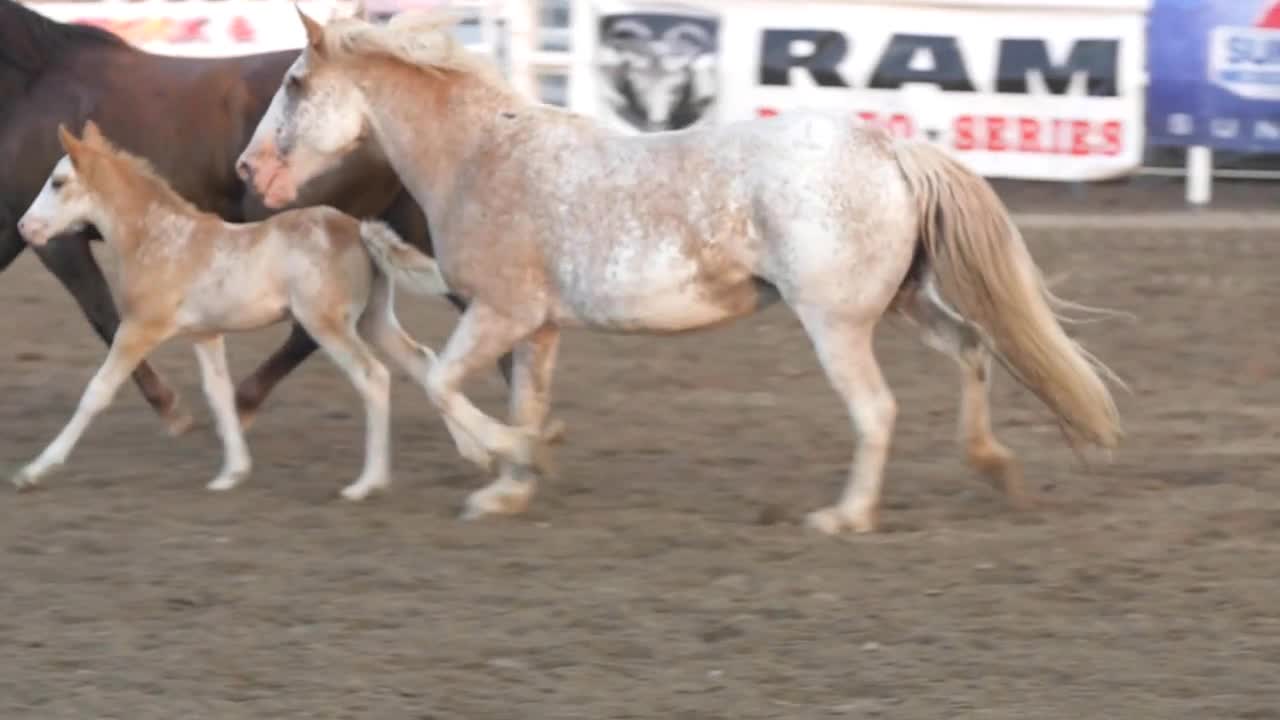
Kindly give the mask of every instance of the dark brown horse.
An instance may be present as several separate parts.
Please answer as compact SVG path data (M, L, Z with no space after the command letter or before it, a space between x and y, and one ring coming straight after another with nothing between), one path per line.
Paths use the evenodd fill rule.
M147 158L181 195L203 210L214 211L232 223L258 219L270 214L236 176L233 165L298 51L287 51L232 58L204 59L161 56L140 51L107 30L53 21L12 0L0 1L0 272L26 248L15 225L63 153L55 130L61 122L78 131L91 118L124 149ZM408 242L430 254L431 244L425 217L382 158L369 149L309 188L294 205L328 204L357 217L382 217ZM89 241L101 239L93 229L61 236L34 252L76 300L100 337L110 344L120 320L105 278L90 249ZM276 384L315 351L317 345L297 323L285 343L237 388L237 406L247 424ZM172 388L145 362L132 375L146 399L176 435L191 423ZM509 357L503 364L504 376L509 372Z

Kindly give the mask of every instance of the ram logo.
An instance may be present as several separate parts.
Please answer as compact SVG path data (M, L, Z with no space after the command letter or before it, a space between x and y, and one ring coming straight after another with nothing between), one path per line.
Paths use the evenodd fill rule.
M646 132L676 130L691 126L708 116L717 96L718 23L713 19L688 15L635 13L606 16L601 20L597 67L601 77L605 103L617 117L632 128Z

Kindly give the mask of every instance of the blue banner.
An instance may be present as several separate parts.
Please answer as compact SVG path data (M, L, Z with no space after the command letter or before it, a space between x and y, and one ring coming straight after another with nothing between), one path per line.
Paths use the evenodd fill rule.
M1155 0L1149 16L1148 42L1150 86L1148 94L1148 142L1153 145L1204 145L1224 150L1258 152L1280 152L1280 0Z

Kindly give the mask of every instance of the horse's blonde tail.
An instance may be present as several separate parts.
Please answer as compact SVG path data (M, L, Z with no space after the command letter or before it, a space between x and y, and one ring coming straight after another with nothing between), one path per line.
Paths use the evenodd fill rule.
M450 291L436 261L401 239L396 232L383 222L374 220L360 221L359 229L361 240L378 269L389 278L394 285L417 295L447 295Z
M1054 309L1074 306L1054 296L1045 283L1009 213L987 181L927 142L896 142L896 158L915 199L919 213L920 239L929 267L943 294L958 306L960 313L983 329L990 349L1020 382L1041 398L1075 437L1109 449L1116 445L1121 434L1118 409L1100 374L1119 381L1109 369L1067 336Z

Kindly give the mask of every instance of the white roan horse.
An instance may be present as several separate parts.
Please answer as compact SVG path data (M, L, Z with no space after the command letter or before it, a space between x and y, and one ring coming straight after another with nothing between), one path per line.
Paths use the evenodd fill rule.
M528 101L511 90L487 62L459 47L447 17L409 11L383 26L342 18L323 27L303 15L308 40L237 165L273 208L291 201L301 186L371 136L429 217L439 263L451 289L471 302L426 380L429 394L449 423L476 441L458 450L486 468L494 455L503 461L499 479L468 497L466 515L514 514L526 508L543 463L537 429L544 424L561 326L583 326L610 332L662 334L704 328L752 313L779 297L796 312L850 414L859 440L846 489L837 505L809 514L808 524L826 533L875 530L896 405L873 355L873 331L881 317L894 310L920 325L927 343L959 361L963 374L961 434L968 458L1019 502L1025 498L1018 462L990 431L988 393L990 351L1055 412L1073 439L1111 448L1120 436L1118 412L1100 374L1104 368L1065 334L1054 312L1066 304L1051 294L1006 210L986 181L929 144L894 139L846 114L799 113L707 129L629 136L608 131L589 118ZM483 414L459 390L465 378L514 347L517 352L508 426Z

